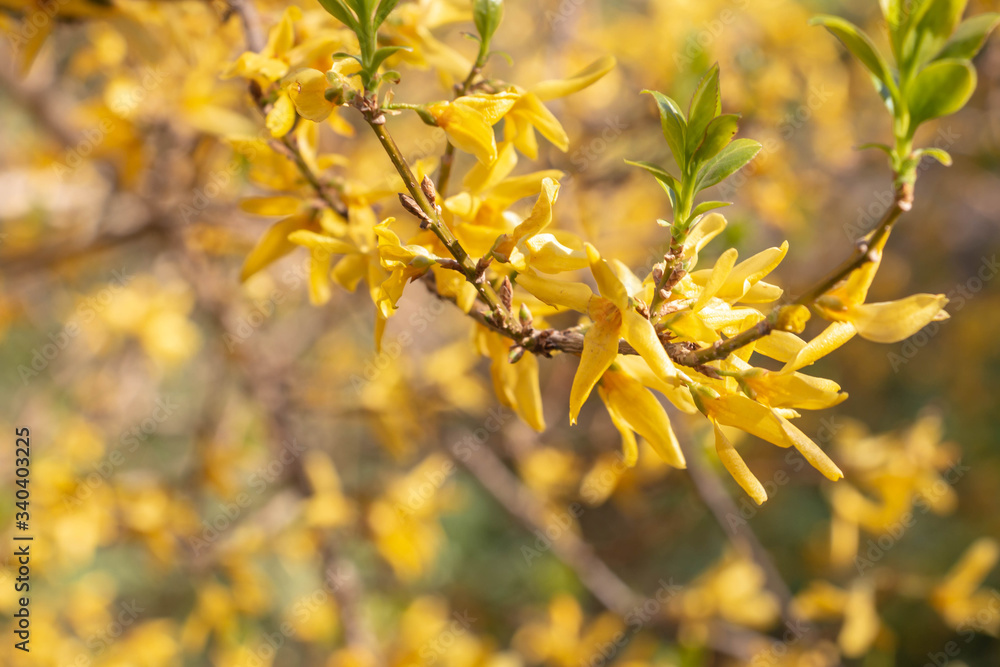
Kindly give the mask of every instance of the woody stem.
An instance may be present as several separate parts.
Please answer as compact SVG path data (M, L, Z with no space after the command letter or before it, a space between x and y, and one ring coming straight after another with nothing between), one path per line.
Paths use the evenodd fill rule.
M426 217L427 225L443 244L458 263L461 271L476 288L482 298L489 306L494 313L498 313L504 323L511 322L510 313L488 281L479 279L477 265L441 218L437 206L430 201L383 123L378 123L366 118L403 181L410 195Z

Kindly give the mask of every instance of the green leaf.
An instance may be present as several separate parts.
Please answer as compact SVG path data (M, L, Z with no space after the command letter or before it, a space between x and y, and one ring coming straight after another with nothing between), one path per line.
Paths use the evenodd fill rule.
M876 142L868 142L860 145L856 147L856 150L876 149L881 151L892 158L893 153L891 147L885 144L880 143Z
M714 201L707 201L699 204L694 208L691 215L692 219L709 211L712 210L732 205L732 202Z
M399 0L383 0L379 5L374 18L373 27L376 29L382 25L392 11L398 4Z
M891 73L885 61L879 53L870 39L861 29L846 20L833 16L820 15L811 19L810 24L823 26L843 43L848 50L890 91L894 90L894 84Z
M703 75L696 88L691 100L688 116L688 127L685 144L687 157L690 158L698 147L703 141L705 131L709 124L721 111L721 103L719 79L719 67L717 63Z
M910 86L907 102L910 113L909 137L912 137L919 125L928 120L954 113L963 107L976 88L976 72L969 61L958 59L947 59L933 62L919 73Z
M698 165L718 154L721 150L731 142L738 129L739 114L726 114L715 117L709 124L704 133L704 139L694 152L692 163Z
M503 0L474 0L473 7L473 16L475 25L484 45L484 50L488 49L488 45L503 18L504 10Z
M318 0L325 10L340 22L346 25L356 33L358 32L359 28L358 20L345 3L344 0Z
M946 151L939 148L930 147L918 150L916 153L918 157L929 156L945 166L952 166L952 156Z
M666 190L668 188L674 192L668 192L671 196L672 202L681 189L679 181L661 167L649 162L624 160L627 164L642 168L654 176L657 180Z
M684 147L687 124L682 111L675 101L665 95L656 91L645 90L641 92L652 94L656 101L660 112L662 132L675 159L682 171L686 168L687 162Z
M397 46L386 46L378 49L374 52L371 65L371 71L375 72L384 61L393 54L399 51L412 51L411 47Z
M696 190L701 190L712 186L720 182L748 164L757 154L761 148L761 144L753 140L743 138L735 140L721 151L718 155L707 161L699 173L696 185Z
M907 66L907 71L912 71L928 60L941 49L958 24L964 11L967 0L929 0L921 17L914 27L914 44L912 52L904 55L902 60Z
M900 71L904 73L904 78L908 78L942 48L957 25L965 8L966 0L928 0L913 26L912 33L906 43L900 63Z
M954 58L971 60L981 49L990 33L1000 22L1000 13L987 13L969 19L961 23L955 32L936 56L934 60Z

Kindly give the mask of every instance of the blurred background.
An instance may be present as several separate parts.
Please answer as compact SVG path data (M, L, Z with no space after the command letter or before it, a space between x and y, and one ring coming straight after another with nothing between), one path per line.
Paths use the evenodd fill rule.
M538 435L497 400L467 317L410 286L375 353L371 298L335 287L325 306L309 304L307 256L301 250L241 284L239 267L255 242L277 218L247 213L239 200L282 185L255 175L266 158L248 160L232 138L259 136L264 125L242 81L221 76L246 47L236 2L0 2L0 293L1 497L3 665L401 665L590 667L604 665L1000 665L1000 571L996 567L1000 531L1000 379L1000 280L1000 45L994 37L977 59L979 86L967 109L928 125L916 141L949 150L955 165L924 164L913 210L896 229L870 296L877 302L920 292L949 294L951 317L894 346L855 339L809 372L838 381L851 397L833 410L803 417L801 427L844 468L846 480L829 483L795 454L747 437L740 449L771 498L759 508L702 451L712 447L711 431L670 412L694 463L689 471L670 470L645 448L633 470L621 465L619 435L594 399L571 429L565 413L575 359L539 359L548 431ZM775 0L511 1L493 44L513 57L490 61L494 76L523 86L569 75L606 53L619 65L597 85L550 105L571 138L567 154L542 141L537 168L564 171L556 221L643 274L665 249L669 201L653 180L623 160L669 161L647 88L686 100L704 70L719 62L724 112L742 112L741 133L765 146L755 161L710 198L732 200L724 242L707 246L705 265L731 244L744 256L789 240L790 255L771 278L793 293L836 266L889 203L891 180L883 154L853 147L888 138L887 116L866 74L828 33L806 23L816 12L841 14L881 36L878 3ZM345 110L324 125L321 144L340 158L323 167L381 215L399 215L387 161L356 115ZM31 656L12 649L14 497L14 428L31 432ZM470 4L405 0L397 11L467 58L474 58ZM434 158L445 148L441 133L402 115L389 120L408 160ZM406 68L396 99L421 103L450 97L448 79ZM263 34L278 22L286 3L254 2ZM304 32L331 23L317 3L302 2ZM970 2L970 13L1000 10L992 0ZM38 48L26 74L19 63ZM457 175L473 163L460 155Z

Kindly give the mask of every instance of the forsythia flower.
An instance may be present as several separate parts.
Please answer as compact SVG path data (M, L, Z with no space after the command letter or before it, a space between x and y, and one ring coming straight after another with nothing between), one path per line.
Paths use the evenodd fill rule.
M816 305L819 312L833 323L801 350L783 368L784 372L796 370L810 364L841 346L857 334L866 339L884 343L899 342L914 334L932 321L945 319L949 316L943 309L948 300L944 295L917 294L897 301L877 303L865 303L865 299L880 264L883 250L889 234L885 233L877 244L868 251L869 260L849 275L845 281L818 299Z
M1000 638L1000 614L996 614L996 607L1000 600L1000 591L979 589L982 582L1000 559L1000 546L995 539L981 538L970 546L960 560L933 591L932 603L948 624L956 630L966 630L970 628Z

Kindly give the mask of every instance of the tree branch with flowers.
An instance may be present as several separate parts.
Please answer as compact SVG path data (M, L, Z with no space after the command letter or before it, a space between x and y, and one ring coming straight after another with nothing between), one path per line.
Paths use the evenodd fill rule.
M936 148L914 148L913 138L921 123L961 110L975 88L976 72L970 61L997 22L994 14L959 21L965 4L933 0L910 11L899 2L883 2L895 66L891 66L859 28L838 17L815 18L868 69L892 119L894 143L866 145L886 152L896 193L892 205L844 263L792 300L765 279L788 253L787 242L737 263L737 250L728 248L710 268L697 269L699 254L728 224L719 210L730 202L700 200L699 193L725 180L755 158L761 144L737 135L740 114L724 113L717 65L704 74L685 110L668 95L651 90L677 171L642 160L628 162L648 172L668 194L673 219L656 221L669 236L669 250L647 275L639 276L586 241L552 225L560 173L547 170L511 177L519 156L536 159L539 134L565 152L570 138L544 102L590 87L616 65L605 56L568 79L542 82L527 88L488 77L490 43L504 16L502 1L475 0L473 16L480 50L451 100L398 101L391 86L403 75L387 66L405 65L406 44L381 42L379 31L397 4L392 0L321 0L324 7L356 36L357 51L338 53L330 71L271 66L290 45L294 15L290 9L260 53L246 52L230 72L251 78L275 140L284 141L293 124L323 122L339 107L354 108L374 133L405 188L398 199L422 230L404 244L392 228L396 219L366 220L347 201L274 225L246 260L245 278L299 245L314 253L314 283L326 283L329 257L338 256L332 279L348 287L366 281L376 307L376 346L407 285L417 280L470 315L480 349L489 357L498 398L536 430L544 430L536 357L564 353L581 357L568 400L571 424L595 386L621 436L626 463L637 460L636 432L669 464L683 469L686 463L665 410L652 392L660 393L683 413L702 413L715 427L719 460L756 503L767 499L762 486L718 426L733 426L781 447L793 447L830 480L843 476L836 464L791 421L803 410L827 409L847 398L836 383L799 372L856 336L883 343L899 342L946 315L944 295L918 294L889 302L865 303L885 246L901 216L913 206L918 163L927 157L949 165L949 154ZM414 112L426 124L443 129L448 138L435 181L404 158L391 132L393 116ZM448 192L456 149L477 159L455 194ZM516 223L505 212L512 203L537 195L531 214ZM549 327L547 319L569 310L580 314L579 324L567 329ZM799 338L813 313L830 324L810 341ZM598 293L585 282L550 276L588 270ZM753 363L755 353L785 364L775 372ZM299 159L297 164L325 202L325 189ZM503 120L503 135L498 139L493 127Z

